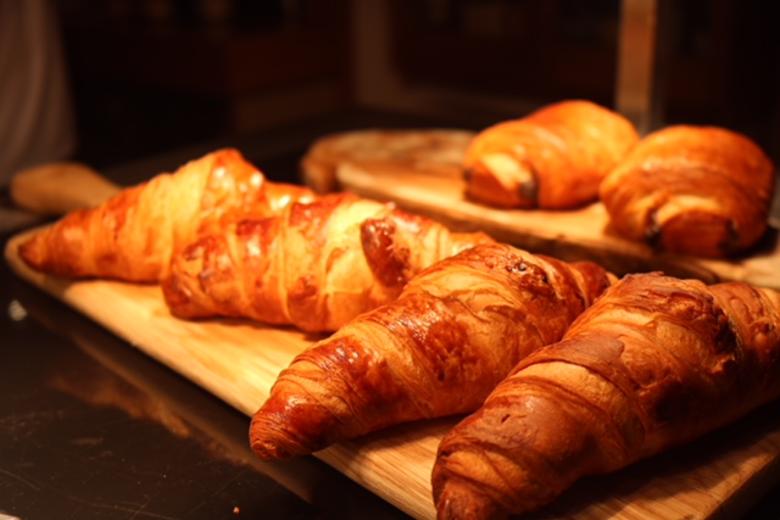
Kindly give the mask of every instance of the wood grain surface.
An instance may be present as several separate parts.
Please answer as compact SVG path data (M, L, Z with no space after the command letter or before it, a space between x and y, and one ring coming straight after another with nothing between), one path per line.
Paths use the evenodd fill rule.
M15 251L27 234L10 239L5 252L9 265L21 277L82 312L128 342L250 416L266 398L278 372L316 339L294 330L268 327L241 321L216 320L190 323L173 318L165 307L159 287L98 280L70 282L35 273L25 266ZM778 477L780 444L780 406L773 405L691 446L646 461L613 475L586 479L536 517L598 519L610 516L618 519L655 518L709 519L719 513L730 515L743 511ZM434 519L429 477L439 440L455 418L404 425L316 453L317 457L415 518Z
M464 183L459 175L446 178L413 171L387 171L377 168L368 170L344 162L337 170L338 181L347 189L370 198L393 201L405 209L430 216L455 228L484 231L498 239L534 252L549 254L565 260L594 260L617 274L661 270L673 276L698 278L710 283L718 281L745 281L757 285L780 289L780 242L775 231L770 229L762 242L745 257L726 260L685 257L655 252L648 245L623 239L610 231L608 213L600 202L579 209L566 211L496 209L465 200L463 196Z

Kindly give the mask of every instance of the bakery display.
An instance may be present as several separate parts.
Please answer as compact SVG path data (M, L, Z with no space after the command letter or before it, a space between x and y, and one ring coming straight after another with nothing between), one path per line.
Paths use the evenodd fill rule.
M493 242L483 233L453 233L437 222L400 211L391 205L360 198L350 194L324 195L312 203L293 203L277 216L260 219L246 219L217 232L203 235L173 256L169 274L161 281L166 302L174 315L185 318L199 318L215 316L244 317L271 324L291 324L305 331L333 331L361 313L393 300L413 275L436 262L477 244Z
M540 109L521 119L500 123L479 133L470 144L465 157L466 193L469 198L490 205L508 208L532 208L563 209L576 207L596 199L600 182L626 155L639 139L631 123L621 115L587 101L563 101Z
M542 349L520 362L474 414L463 420L442 440L431 480L439 518L494 518L530 511L552 500L582 476L610 472L678 444L688 442L733 420L780 395L780 293L739 283L706 286L700 282L651 274L629 276L613 286L571 326L561 342Z
M758 146L745 136L722 128L678 125L666 128L645 137L628 156L601 185L600 196L609 213L612 227L620 234L634 240L645 241L663 250L691 255L717 257L728 256L743 251L757 242L765 232L774 181L774 165Z
M305 183L319 193L331 192L339 188L336 173L340 165L347 163L370 169L379 168L386 170L406 171L411 170L436 175L459 176L466 148L474 133L462 130L431 129L433 130L360 130L329 135L321 138L313 143L301 161L301 169Z
M299 186L268 183L260 171L244 159L238 151L225 148L183 165L174 174L160 174L149 181L122 191L97 207L72 212L52 226L42 230L21 246L20 255L29 265L37 270L64 277L76 278L89 277L111 278L135 282L157 282L162 275L174 251L195 238L199 233L219 228L236 216L275 214L292 201L313 199L311 192Z
M744 284L705 285L655 274L630 276L599 296L616 279L594 263L566 263L501 244L481 233L457 233L430 219L401 211L393 205L345 193L317 196L306 188L270 183L235 150L220 150L123 192L94 209L75 212L12 250L34 269L66 278L101 278L160 283L162 288L105 283L74 284L21 269L25 277L85 312L240 409L254 413L250 435L253 450L264 460L313 453L379 494L418 517L418 507L431 508L431 485L440 517L492 517L535 510L554 499L582 476L614 471L732 421L780 393L772 382L780 332L780 295ZM346 185L346 164L384 171L391 183L406 171L425 171L450 186L458 202L505 223L526 212L571 228L593 226L583 215L599 217L597 231L619 248L637 247L659 260L678 258L616 236L608 230L668 251L707 256L731 255L750 247L764 234L774 167L759 148L743 136L717 128L671 127L637 142L635 131L619 116L589 102L569 101L547 107L524 119L497 125L476 137L466 155L470 134L367 131L323 138L303 161L313 185L332 187L336 168ZM448 419L384 430L397 424L474 412L442 442L432 479L429 470ZM540 211L492 209L463 200L463 163L469 164L467 190L472 198L503 207L548 208ZM588 201L611 163L600 193L604 201L578 211L557 211ZM608 490L596 505L612 512L628 499ZM775 458L771 456L733 478L744 484ZM448 222L474 229L481 219L452 212ZM562 234L537 224L534 237L555 242ZM615 252L606 248L590 256L611 267ZM772 264L750 275L774 284ZM735 487L710 493L717 504L729 500ZM191 323L171 318L250 318ZM702 258L703 279L720 277ZM554 255L564 258L572 252L553 246ZM405 496L408 481L417 485Z
M167 312L158 287L96 280L74 282L47 276L28 268L16 253L27 235L12 236L5 252L12 271L31 284L22 302L32 315L32 302L51 303L52 309L63 308L43 293L53 296L123 340L115 346L130 360L142 352L181 376L181 385L197 385L246 416L245 424L267 396L276 376L305 348L313 343L310 337L291 328L258 326L243 320L209 320L195 323L176 319ZM741 491L772 485L772 470L780 452L780 423L772 417L779 404L749 416L723 431L669 454L609 476L587 479L544 511L544 517L560 513L566 517L633 519L638 518L706 518L721 510L740 511L752 504L752 495ZM428 520L436 517L431 491L431 471L440 439L458 421L458 416L430 421L420 421L377 432L318 452L313 455L415 519ZM95 326L73 316L82 330L96 330ZM295 471L300 462L274 464ZM59 321L63 315L55 311L49 318ZM186 395L202 393L193 387ZM344 478L334 473L326 473L333 478ZM123 368L131 374L133 365ZM300 461L320 465L318 461Z
M571 322L610 284L610 275L593 263L565 263L498 244L478 246L439 262L410 281L396 301L356 318L333 335L302 353L279 376L267 400L253 418L250 433L251 447L263 458L279 458L310 453L329 445L399 423L466 412L475 409L518 360L545 345L559 340Z

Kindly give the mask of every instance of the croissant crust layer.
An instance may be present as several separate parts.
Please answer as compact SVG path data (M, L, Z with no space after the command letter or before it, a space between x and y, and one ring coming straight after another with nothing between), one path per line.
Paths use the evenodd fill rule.
M501 244L480 245L437 263L410 280L397 300L362 315L300 355L280 374L267 401L252 419L251 445L262 458L277 458L310 453L328 445L399 423L472 411L518 360L544 345L559 340L569 325L610 283L610 275L592 263L569 264L530 254Z
M276 213L293 200L311 200L312 193L304 188L267 182L262 173L246 161L237 150L223 149L185 164L172 174L161 174L142 184L122 191L97 207L73 212L51 226L39 232L21 246L19 252L24 261L36 270L71 278L93 277L110 278L136 282L156 282L162 277L174 251L191 241L202 232L219 228L238 215L266 215Z
M244 317L271 324L291 324L308 331L334 331L361 313L393 300L413 275L439 260L479 243L491 243L492 239L481 233L452 233L442 225L428 219L407 214L389 205L347 194L325 195L312 203L293 203L278 215L262 219L246 219L215 233L204 234L173 257L169 273L162 283L164 297L174 315L190 319L217 316Z
M614 471L641 459L696 438L742 416L750 410L780 396L780 293L735 282L708 287L700 282L651 274L628 276L615 285L577 319L560 342L543 348L521 361L495 389L475 413L466 418L442 439L431 477L439 518L499 518L531 511L551 501L582 476Z

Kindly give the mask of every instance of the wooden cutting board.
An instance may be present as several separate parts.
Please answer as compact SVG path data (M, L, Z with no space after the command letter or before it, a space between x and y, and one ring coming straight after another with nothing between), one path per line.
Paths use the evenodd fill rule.
M71 282L43 275L27 268L17 255L17 247L29 233L11 238L5 252L8 263L18 275L95 320L125 340L249 416L263 403L278 372L289 364L293 357L316 339L295 330L262 326L234 319L187 323L170 316L158 287L99 280ZM777 476L780 445L780 406L763 410L732 427L697 442L694 446L654 458L610 476L585 479L537 517L598 519L610 516L621 519L651 518L710 518L717 513L744 511ZM455 422L454 418L409 424L318 452L317 457L415 518L434 519L429 479L439 439Z
M732 260L715 260L656 253L646 244L626 240L610 232L608 215L602 203L595 203L580 209L565 211L527 210L507 210L488 207L465 200L463 196L464 182L459 175L447 178L414 171L383 170L379 168L365 169L344 162L337 170L337 177L343 187L366 197L396 202L400 206L413 212L428 215L457 229L482 230L501 240L531 251L549 254L565 260L594 260L617 274L661 270L678 277L695 277L711 283L719 281L745 281L756 285L780 289L780 242L775 231L770 231L760 245L747 256Z

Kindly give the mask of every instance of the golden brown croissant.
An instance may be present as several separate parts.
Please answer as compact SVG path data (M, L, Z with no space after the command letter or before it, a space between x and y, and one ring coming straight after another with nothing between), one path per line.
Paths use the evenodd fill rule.
M647 136L601 185L600 196L610 214L612 225L617 232L634 240L645 240L668 251L714 257L729 255L753 245L765 232L774 179L774 166L758 146L744 136L724 129L712 127L672 126Z
M532 510L550 501L582 476L613 471L677 444L684 443L737 418L756 407L780 396L780 293L735 282L708 287L700 282L649 274L629 276L611 288L574 323L561 342L544 348L522 361L492 393L479 410L459 423L442 441L432 475L433 490L439 518L496 518Z
M487 129L476 136L467 151L464 165L467 183L467 195L474 199L494 206L530 208L535 207L555 209L575 207L596 198L600 182L638 141L637 133L630 122L618 114L587 101L564 101L541 109L522 119L504 122Z
M452 233L443 225L425 218L407 214L388 205L347 194L325 195L312 203L293 203L277 217L243 221L218 233L204 235L173 257L169 276L163 280L163 292L173 315L185 318L217 316L246 317L271 324L292 324L306 331L333 331L359 314L395 299L411 276L435 262L476 244L493 242L483 233Z
M608 286L612 277L594 263L566 263L520 251L504 244L480 245L437 263L411 280L396 301L361 316L299 356L279 375L269 398L253 418L250 435L252 447L264 459L311 453L333 443L403 422L467 412L475 409L518 360L539 348L560 339L571 322Z
M173 174L161 174L140 185L126 189L96 208L73 212L52 226L38 233L20 247L20 255L29 265L38 270L66 277L104 277L139 282L155 282L161 277L176 247L194 239L198 232L218 228L234 214L265 215L276 213L293 200L309 200L314 197L306 188L267 182L262 174L235 150L224 149L185 164Z

